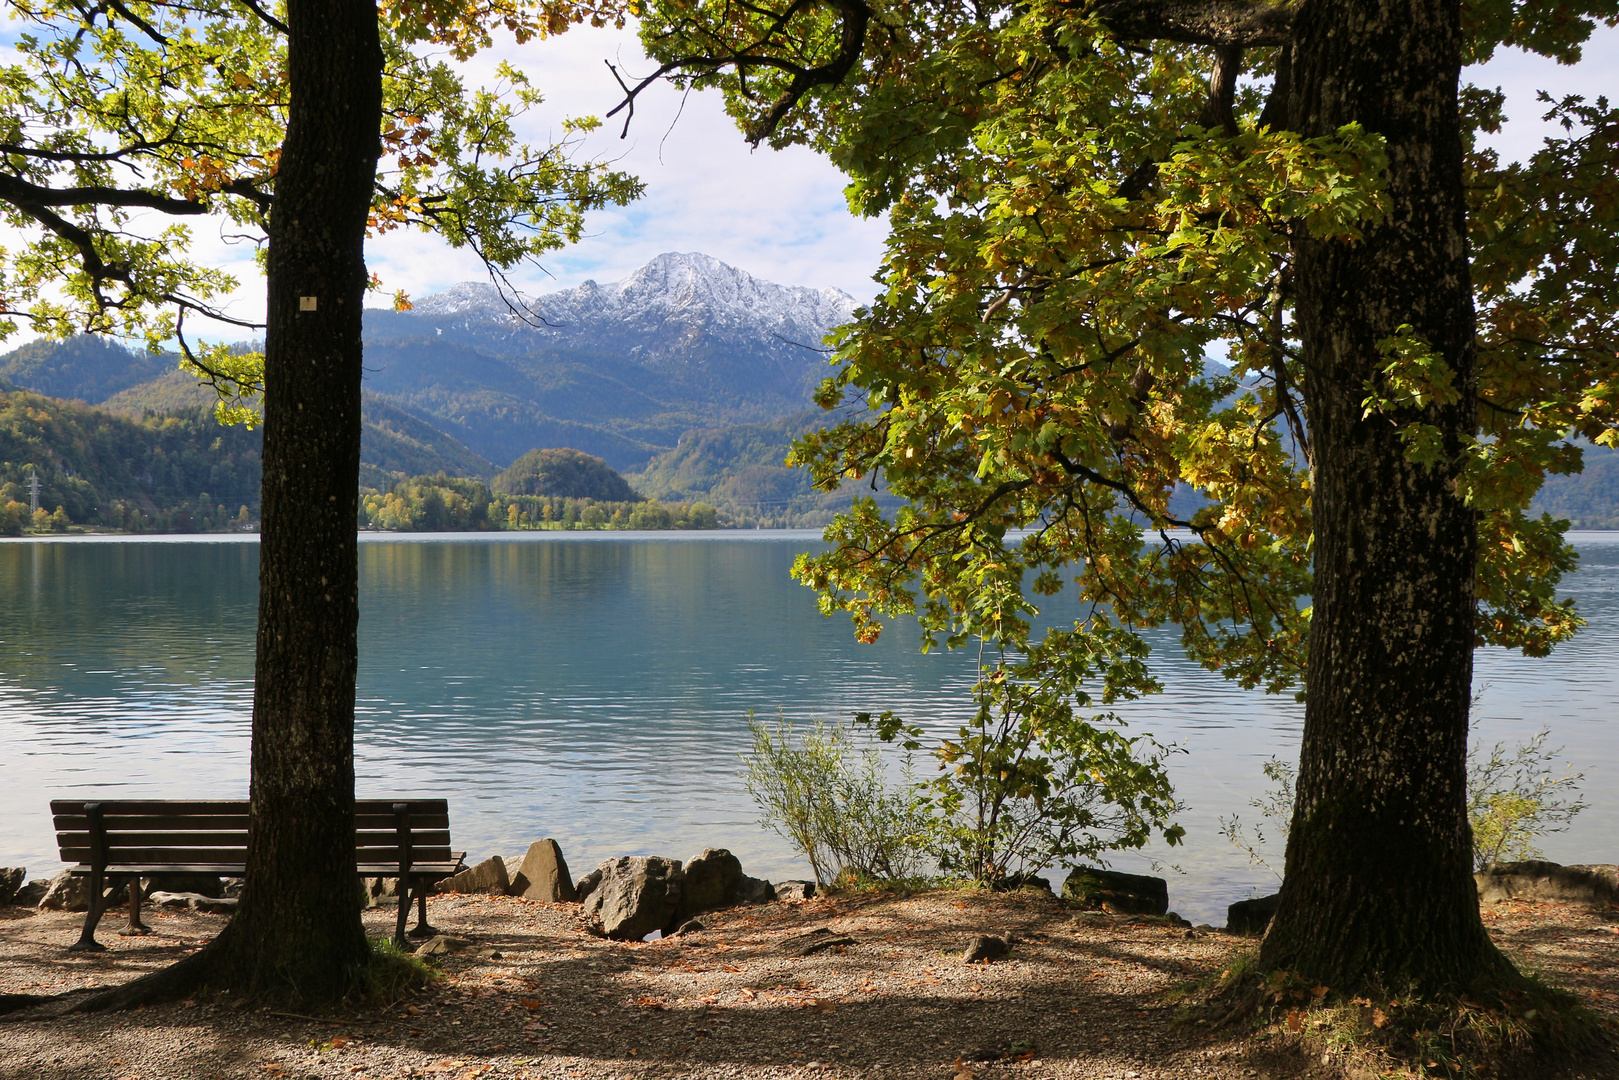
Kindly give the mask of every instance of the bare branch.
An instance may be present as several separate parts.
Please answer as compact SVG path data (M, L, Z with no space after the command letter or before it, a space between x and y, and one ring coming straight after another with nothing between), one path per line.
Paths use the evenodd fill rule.
M763 117L747 126L744 135L754 147L773 135L789 111L813 88L840 84L862 56L872 9L862 0L829 0L829 5L837 10L840 18L839 51L829 62L809 68L761 51L793 15L814 5L799 0L775 18L768 33L748 46L727 52L683 56L662 64L653 74L642 79L633 88L626 85L614 67L613 72L625 92L625 99L606 114L609 118L624 110L629 110L621 136L627 135L635 98L650 85L663 78L706 74L732 67L744 81L749 68L767 68L791 74L792 80Z
M254 0L242 0L240 1L265 23L283 35L290 35L290 30L288 26L275 18Z
M29 183L12 176L0 174L0 200L31 213L34 207L84 206L89 205L148 208L176 215L199 215L209 213L211 208L200 201L177 198L142 189L123 189L105 186L89 186L58 189Z

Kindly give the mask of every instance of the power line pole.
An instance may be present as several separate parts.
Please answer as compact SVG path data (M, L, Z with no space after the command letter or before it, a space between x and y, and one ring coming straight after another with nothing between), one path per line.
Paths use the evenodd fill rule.
M30 511L31 515L38 512L39 504L40 484L36 467L31 467L29 483L30 505Z

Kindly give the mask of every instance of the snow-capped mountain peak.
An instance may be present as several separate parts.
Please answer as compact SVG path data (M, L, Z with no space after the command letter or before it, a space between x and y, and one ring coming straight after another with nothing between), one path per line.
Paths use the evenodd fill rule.
M575 288L534 296L519 296L516 301L544 323L538 327L514 312L491 283L464 282L417 302L414 315L468 329L475 323L504 322L542 334L596 333L611 326L614 337L632 328L649 329L675 323L692 330L730 335L780 337L813 345L832 327L848 321L857 306L854 299L840 290L783 286L763 280L702 253L668 253L658 256L620 281L602 284L590 280Z

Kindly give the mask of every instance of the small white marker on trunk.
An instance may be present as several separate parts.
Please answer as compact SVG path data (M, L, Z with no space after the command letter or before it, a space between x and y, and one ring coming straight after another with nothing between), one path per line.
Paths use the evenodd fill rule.
M299 310L301 311L313 311L317 310L317 298L314 296L301 296Z

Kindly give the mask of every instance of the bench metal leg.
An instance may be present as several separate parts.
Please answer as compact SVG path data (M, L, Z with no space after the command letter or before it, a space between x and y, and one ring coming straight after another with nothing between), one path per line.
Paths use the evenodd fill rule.
M120 932L120 936L141 936L151 933L151 928L142 922L140 913L143 895L140 879L136 877L129 882L128 889L128 926Z
M408 918L410 902L410 888L407 882L401 882L396 922L396 930L393 940L394 946L404 949L408 947L405 931L405 926Z
M95 941L94 933L105 907L104 891L105 885L104 871L98 866L93 868L90 878L89 904L79 940L67 949L71 952L94 952L105 951L106 947Z
M427 884L423 882L416 886L416 897L418 905L418 921L416 926L410 931L409 936L415 938L428 938L438 935L439 931L427 923L426 895L428 890Z

